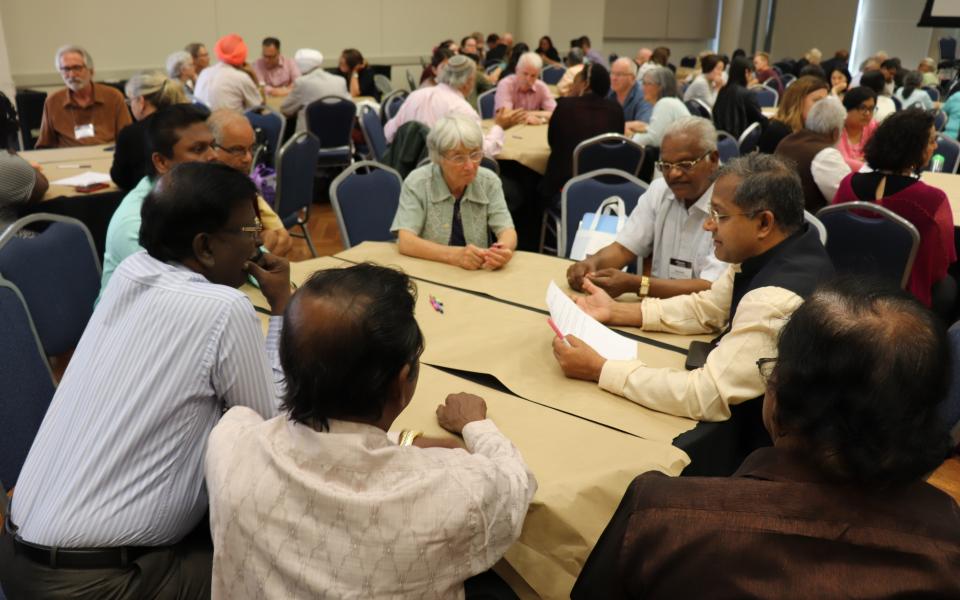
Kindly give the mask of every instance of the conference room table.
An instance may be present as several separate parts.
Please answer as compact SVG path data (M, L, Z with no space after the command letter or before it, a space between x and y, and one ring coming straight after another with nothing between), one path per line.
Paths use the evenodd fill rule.
M532 125L522 124L510 128L505 131L503 147L500 153L496 156L497 160L510 160L515 161L541 175L545 173L547 164L550 154L550 147L547 139L548 125ZM482 120L482 126L485 133L496 124L493 119Z
M519 251L502 271L465 271L455 267L400 255L395 244L366 242L336 255L291 264L291 279L297 286L318 269L341 268L367 261L402 269L414 279L418 292L416 316L426 340L418 389L411 403L394 424L394 429L416 428L432 436L450 437L436 423L435 410L448 394L463 391L480 395L487 401L489 418L517 445L540 484L519 539L495 570L523 597L566 598L586 558L613 513L630 481L638 474L653 470L675 477L691 467L691 456L706 456L720 446L724 428L653 411L600 389L595 383L566 379L552 355L553 334L546 322L546 286L551 280L571 294L564 276L569 260ZM705 336L676 336L625 329L621 332L637 341L638 358L651 366L682 369L688 343ZM267 327L268 306L261 293L251 284L244 289ZM431 298L443 304L443 312L435 310Z
M40 165L43 173L52 184L41 202L27 206L26 213L48 213L76 218L85 224L90 231L101 260L104 253L106 234L110 219L125 195L112 181L107 188L90 193L79 192L76 187L54 184L55 181L89 172L93 172L108 175L112 164L115 145L110 144L24 151L19 154L26 160Z

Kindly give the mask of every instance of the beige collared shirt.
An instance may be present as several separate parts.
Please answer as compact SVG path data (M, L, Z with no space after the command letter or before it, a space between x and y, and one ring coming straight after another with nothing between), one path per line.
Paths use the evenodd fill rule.
M599 380L600 387L654 410L704 421L721 421L730 418L730 406L764 395L765 386L755 362L760 358L776 356L776 343L779 332L789 317L803 301L799 295L780 287L767 286L755 289L743 295L729 330L709 356L704 367L692 371L647 367L640 361L606 361ZM684 334L697 334L718 332L727 324L733 292L734 275L740 270L740 265L732 265L708 290L667 299L647 298L641 304L644 330Z
M93 102L89 106L81 107L75 102L73 95L68 88L64 88L48 96L45 102L37 148L49 148L107 144L115 140L120 130L132 123L132 118L126 104L122 93L107 85L93 83ZM77 138L78 130L82 137ZM92 126L91 132L86 126Z
M392 442L384 431L369 425L330 419L328 432L320 432L281 416L266 421L251 409L228 410L210 435L205 464L214 550L212 596L220 598L463 598L463 580L490 568L517 539L537 485L519 452L490 420L469 423L462 432L467 451L436 448L401 447Z

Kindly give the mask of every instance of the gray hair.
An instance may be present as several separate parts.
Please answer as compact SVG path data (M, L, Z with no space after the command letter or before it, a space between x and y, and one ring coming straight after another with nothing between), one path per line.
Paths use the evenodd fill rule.
M223 142L224 135L224 130L232 124L239 122L249 123L245 115L236 110L223 108L213 111L207 119L206 123L214 137L214 142L218 144Z
M800 179L794 168L783 159L774 155L758 153L751 153L726 162L717 172L715 180L729 175L737 177L741 180L734 194L734 203L745 213L754 213L767 210L773 213L775 221L781 231L790 234L799 229L804 223L804 196Z
M437 163L443 155L460 145L470 150L481 149L483 142L483 133L477 121L464 115L454 114L449 114L436 122L429 132L426 140L430 158L432 162Z
M815 103L809 112L804 124L805 128L815 133L831 136L834 136L837 132L843 128L847 115L847 111L842 104L840 100L835 97L827 97Z
M170 79L160 71L144 71L136 74L128 80L125 86L126 96L131 99L142 97L149 101L157 110L175 104L186 103L188 100L179 81Z
M631 72L635 78L637 76L639 68L635 61L628 57L620 57L611 64L611 74L613 66L619 63L624 63L630 66Z
M185 51L176 51L168 56L165 62L165 66L168 77L176 79L180 77L182 68L188 61L192 62L193 58L189 52Z
M696 116L686 116L678 119L672 122L665 130L663 137L678 135L689 135L698 141L703 153L716 151L718 146L718 136L717 131L714 125L710 120Z
M660 87L660 91L658 99L669 97L678 97L678 90L675 76L671 70L661 66L650 69L644 74L644 78L649 78Z
M525 52L519 57L516 67L517 69L525 65L535 67L539 72L543 66L543 62L540 56L534 52Z
M569 67L580 64L583 64L584 57L584 53L582 49L578 47L572 47L569 51L566 57L565 64Z
M55 56L55 68L58 72L61 66L60 62L62 55L69 53L74 53L82 56L85 66L90 70L94 70L94 63L92 58L88 52L82 47L75 45L64 45L57 49Z
M476 71L476 65L471 59L464 55L456 55L449 59L446 65L440 72L437 77L438 83L444 83L455 89L461 89L467 84Z

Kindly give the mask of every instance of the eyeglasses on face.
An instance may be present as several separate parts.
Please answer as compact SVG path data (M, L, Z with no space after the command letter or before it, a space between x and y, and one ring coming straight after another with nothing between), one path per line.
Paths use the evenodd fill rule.
M467 154L449 154L442 157L446 160L457 166L464 166L468 161L475 164L479 164L482 160L484 155L481 149Z
M740 216L745 216L749 218L753 218L763 210L760 210L748 212L728 214L721 214L716 209L711 206L709 210L709 219L718 224L733 217Z
M763 381L768 382L772 374L777 360L776 358L761 358L756 361L756 363L759 373Z
M241 156L248 154L253 155L256 149L256 145L248 146L242 146L242 145L226 147L219 144L213 143L212 147L223 151L233 156Z
M264 229L263 225L259 218L255 218L255 224L250 226L243 226L237 229L228 229L220 230L224 233L237 235L246 234L256 241Z
M659 170L665 175L675 168L684 173L688 173L692 171L696 165L709 156L711 152L707 152L702 156L694 160L680 161L674 163L661 161L656 161L655 166Z
M877 108L878 107L874 106L861 105L856 108L856 110L864 114L873 114L877 112Z
M73 65L63 66L59 67L59 71L62 73L78 72L78 73L83 71L87 68L86 65L80 64L82 65Z

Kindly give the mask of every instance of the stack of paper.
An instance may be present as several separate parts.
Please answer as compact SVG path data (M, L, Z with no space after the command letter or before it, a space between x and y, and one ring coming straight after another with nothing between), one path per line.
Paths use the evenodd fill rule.
M595 351L608 360L635 360L637 356L637 342L619 334L611 330L587 314L557 286L555 282L551 281L546 294L546 301L551 317L563 335L574 335L592 347Z
M75 187L86 186L101 183L110 184L112 181L108 173L106 174L92 171L88 171L74 176L52 181L51 184L55 185L70 186Z

